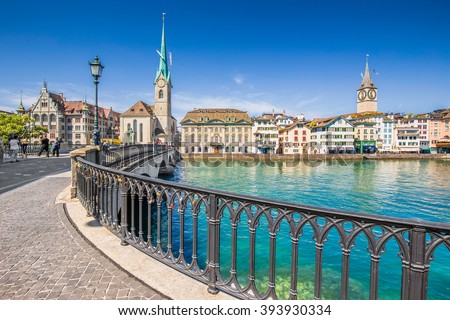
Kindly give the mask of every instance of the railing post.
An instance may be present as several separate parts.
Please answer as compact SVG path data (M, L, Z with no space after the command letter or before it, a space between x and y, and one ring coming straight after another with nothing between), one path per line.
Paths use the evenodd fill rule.
M217 288L217 281L219 269L219 254L220 226L220 222L218 212L218 203L217 198L215 194L210 194L209 198L210 198L209 210L208 221L208 245L209 243L208 252L209 280L208 285L208 292L212 294L216 294L219 292Z
M126 241L128 234L127 228L128 228L127 218L128 212L128 206L127 202L128 198L128 192L129 188L127 184L128 182L124 181L121 186L121 196L122 200L121 211L121 222L120 220L121 227L121 245L124 246L128 245L127 241Z
M410 235L409 239L410 243L410 253L409 276L409 282L408 299L413 300L422 300L426 299L427 291L428 273L428 269L425 263L426 239L426 230L417 228L415 228L410 231Z

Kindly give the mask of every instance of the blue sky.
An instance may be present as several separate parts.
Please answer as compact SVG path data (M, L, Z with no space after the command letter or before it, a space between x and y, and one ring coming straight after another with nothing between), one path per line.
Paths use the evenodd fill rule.
M380 111L419 113L450 106L450 4L443 0L415 1L394 0L382 1L281 0L275 1L189 0L105 1L37 1L3 2L0 14L0 110L16 110L22 90L26 108L36 101L45 78L51 92L62 92L70 100L94 100L94 87L87 62L98 54L105 68L99 87L99 104L122 112L139 100L154 104L153 81L159 62L156 50L161 46L161 12L166 12L166 35L168 51L172 52L173 112L179 121L193 107L232 107L248 111L251 116L266 112L286 110L289 115L305 114L309 118L347 113L356 111L356 93L365 65L365 55L369 54L370 68L376 70L373 80L378 88L378 107Z

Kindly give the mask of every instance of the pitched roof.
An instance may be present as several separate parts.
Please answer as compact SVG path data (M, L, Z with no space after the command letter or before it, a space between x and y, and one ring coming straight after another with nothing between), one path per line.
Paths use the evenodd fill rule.
M376 88L373 82L372 81L370 74L368 62L368 57L367 55L365 71L364 74L360 88Z
M65 101L64 104L64 114L66 115L81 114L85 102L79 101ZM101 107L98 107L99 113L99 118L106 118L109 116L106 116L107 112L108 109L105 109ZM86 104L89 109L89 113L94 116L95 110L95 106L91 104L87 103Z
M154 106L149 105L141 101L138 101L126 111L120 115L122 116L120 117L131 117L148 116L152 116L153 114Z
M236 109L230 108L201 108L199 109L195 109L192 111L188 112L180 123L183 124L189 121L189 122L207 124L218 120L221 122L231 124L242 122L252 123L252 119L248 116L247 112ZM233 117L235 118L233 122Z
M334 117L324 118L318 118L314 119L310 122L309 123L310 127L313 129L326 127L334 123L337 119L341 118L345 120L347 123L351 124L348 120L341 116L332 116ZM312 128L311 125L312 123L316 123L315 124Z

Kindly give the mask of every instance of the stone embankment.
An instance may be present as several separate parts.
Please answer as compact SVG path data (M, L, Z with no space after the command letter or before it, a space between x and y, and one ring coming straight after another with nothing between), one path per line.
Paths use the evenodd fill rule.
M294 162L326 160L377 160L399 159L404 160L412 160L416 159L420 160L439 159L450 159L450 154L440 154L392 153L362 154L299 154L293 155L271 154L237 154L223 153L219 154L207 153L201 154L182 154L182 159L189 162L208 162L212 163L217 162L235 160L249 162L260 162L283 161L292 161Z

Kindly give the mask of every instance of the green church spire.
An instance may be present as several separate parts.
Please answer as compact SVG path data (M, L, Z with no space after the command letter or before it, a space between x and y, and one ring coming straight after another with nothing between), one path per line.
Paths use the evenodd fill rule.
M162 34L161 47L161 51L157 51L157 52L160 57L160 62L158 71L157 71L155 80L157 80L161 73L167 82L170 80L170 73L167 59L166 44L164 29L164 21L165 13L163 13L162 18Z
M20 93L20 103L17 109L17 112L20 113L24 113L25 111L25 109L23 105L22 96L22 90Z

